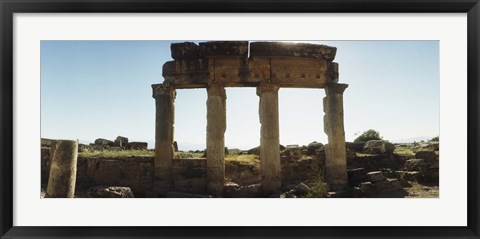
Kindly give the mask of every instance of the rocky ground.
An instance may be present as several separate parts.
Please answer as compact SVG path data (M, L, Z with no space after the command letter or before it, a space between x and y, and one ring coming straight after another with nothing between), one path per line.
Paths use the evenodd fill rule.
M394 145L382 140L376 141L347 143L347 163L349 183L344 191L330 191L325 181L325 146L320 143L314 142L306 146L299 146L281 147L282 186L280 191L267 197L288 198L348 197L359 198L434 198L439 197L438 177L439 159L439 142L433 142L421 144L400 144ZM261 191L260 160L258 154L258 147L245 151L235 149L227 151L225 162L225 186L224 197L245 198L263 197ZM122 151L118 159L106 152L89 152L81 154L80 168L84 167L86 172L91 172L91 166L86 166L85 161L97 159L94 165L108 171L115 169L120 173L106 176L113 178L123 175L132 178L138 178L138 174L131 174L138 171L138 165L143 165L141 170L148 170L153 152L131 151L136 154L143 154L142 158L132 158L128 151ZM137 193L139 187L130 187L124 183L113 186L103 186L96 184L82 187L77 176L77 191L74 197L143 197ZM174 161L189 157L190 162L203 156L203 152L176 152ZM169 192L165 197L210 197L201 193L192 193L192 191ZM181 177L181 182L198 184L198 181L188 181L188 173L186 179ZM41 196L44 198L46 183L42 187ZM97 172L94 177L106 178ZM116 165L111 163L119 161L124 163ZM202 167L200 161L194 165ZM103 167L100 163L107 163ZM147 178L142 180L151 180Z

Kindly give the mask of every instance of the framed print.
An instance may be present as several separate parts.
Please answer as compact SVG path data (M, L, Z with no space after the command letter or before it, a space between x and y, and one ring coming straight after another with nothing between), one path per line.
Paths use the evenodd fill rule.
M479 1L423 1L394 2L344 1L340 2L236 1L146 1L3 1L2 5L2 71L1 230L1 238L79 237L90 238L184 238L207 237L265 238L278 237L295 238L368 237L377 236L410 238L421 237L479 238L478 179L478 39Z

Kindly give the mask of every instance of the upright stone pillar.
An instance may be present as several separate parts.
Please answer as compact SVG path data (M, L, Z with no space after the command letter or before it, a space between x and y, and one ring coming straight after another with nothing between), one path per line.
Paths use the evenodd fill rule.
M224 156L225 158L225 150L224 135L226 128L226 93L223 85L215 83L211 83L207 89L208 94L207 103L207 135L206 139L207 145L207 192L214 196L222 196L224 187L225 167Z
M278 94L279 86L272 84L263 84L257 88L257 94L260 98L259 105L259 115L261 127L260 148L260 156L262 180L262 190L264 195L269 195L278 191L279 191L281 184L281 171L279 141L279 124L278 101Z
M172 189L173 180L172 169L174 149L173 145L174 123L174 103L176 92L174 88L169 85L161 84L152 84L153 92L153 98L155 98L156 106L155 133L155 155L154 168L153 197L157 197L161 194L168 192Z
M323 105L325 114L324 117L324 130L328 137L328 144L326 147L326 175L327 181L332 190L343 190L348 180L347 176L346 155L344 124L343 101L343 92L349 86L346 84L331 84L325 88L326 96L323 100Z
M50 168L49 178L45 197L50 198L74 198L77 169L78 142L73 140L57 140L52 147L51 153L53 153Z

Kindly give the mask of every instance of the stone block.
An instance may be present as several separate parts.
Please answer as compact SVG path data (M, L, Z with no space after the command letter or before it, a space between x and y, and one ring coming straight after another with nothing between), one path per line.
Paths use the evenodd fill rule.
M231 198L255 198L261 196L261 188L260 184L254 184L246 186L241 186L235 183L230 182L225 184L224 189L224 197Z
M362 192L367 196L375 195L376 194L376 190L373 184L374 183L368 182L362 182L359 187Z
M193 58L198 58L199 56L199 46L192 42L185 42L183 43L172 43L170 49L171 47L171 55L173 59L178 60L176 59Z
M114 146L114 142L113 141L101 138L99 138L94 141L94 142L96 145L109 146Z
M96 186L98 187L93 187L88 189L87 192L87 197L92 198L134 198L134 194L133 193L129 187L120 187L112 186L108 187L100 186Z
M377 194L381 194L393 191L391 189L391 185L389 181L385 179L385 180L375 182L373 185L377 193Z
M380 170L386 178L397 178L398 176L398 174L396 172L389 168L380 168Z
M332 62L335 57L336 53L336 48L324 45L301 43L275 42L251 42L250 45L250 56L255 57L292 57L315 58L324 59Z
M364 141L359 141L357 142L346 142L346 148L354 152L362 152L363 150L363 148L366 142Z
M167 192L165 195L166 198L210 198L213 196L208 195L200 194L184 193L180 192Z
M365 197L365 195L361 189L359 188L361 187L353 187L352 192L352 197L355 198L360 198Z
M395 146L391 143L385 140L370 140L365 143L363 150L364 153L371 154L390 154L394 152L395 148Z
M117 139L116 137L115 142L116 146L121 147L126 147L128 143L128 138L120 136L117 136Z
M315 141L307 145L308 155L316 155L316 150L318 150L323 147L325 146L321 143Z
M176 62L174 61L168 61L164 63L162 67L162 74L163 76L167 76L172 75L177 73L176 70Z
M386 179L385 178L385 177L381 171L373 171L375 172L370 172L366 174L366 180L372 182L378 182Z
M418 171L396 171L400 173L400 178L407 181L413 181L418 182L423 180L423 175Z
M257 83L265 81L265 79L272 79L271 72L272 74L270 60L267 58L254 58L250 57L248 60L248 73L249 73L247 81L249 83Z
M200 43L199 47L201 55L206 57L217 56L235 56L247 58L248 54L248 41L211 41L209 42L204 42Z
M398 179L394 178L388 178L387 180L391 184L391 188L393 192L394 191L397 190L402 189L401 183Z
M294 189L292 190L294 190L296 195L300 195L301 196L305 195L312 190L311 189L311 188L306 185L307 184L301 183L297 185L296 185Z
M247 66L246 59L241 58L237 57L217 57L209 64L213 64L213 71L210 71L210 74L213 74L213 78L209 79L209 83L218 83L223 85L227 87L234 86L238 86L244 84L246 80L247 76Z
M374 186L377 192L377 194L381 194L388 193L401 189L402 187L400 183L401 182L396 179L387 179L385 180L373 183Z
M355 184L359 182L364 181L366 178L366 170L363 168L354 168L356 169L351 169L347 170L348 178L348 179L351 184Z
M143 142L131 142L127 144L127 148L129 149L136 150L147 150L148 144L149 143Z
M423 150L416 152L415 157L415 158L420 159L425 159L429 160L433 159L438 158L438 156L435 151L431 150Z
M339 190L339 191L328 192L327 197L330 198L345 198L349 197L348 192L343 190Z
M267 78L259 78L263 82L271 80L274 83L280 84L283 87L307 87L320 88L326 86L331 80L329 74L329 65L327 61L322 59L302 58L268 58L270 66L270 72L264 72ZM254 61L249 61L250 63L259 62L256 60ZM261 66L257 66L256 68L261 68ZM253 72L257 74L257 71Z
M430 169L434 168L438 168L438 160L436 159L409 159L411 160L407 160L405 164L405 169L408 171L419 171L423 173L427 172Z

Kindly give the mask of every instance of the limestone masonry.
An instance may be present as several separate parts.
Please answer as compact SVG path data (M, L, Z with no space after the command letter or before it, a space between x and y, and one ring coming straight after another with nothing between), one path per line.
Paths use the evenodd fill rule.
M206 187L208 194L221 197L224 191L225 164L224 137L226 129L226 101L225 87L256 87L259 98L259 116L261 125L260 150L261 172L262 179L261 188L265 196L279 191L281 184L281 171L279 142L278 89L285 87L326 89L324 101L324 128L328 138L328 145L326 145L326 168L327 180L333 190L342 190L347 183L347 176L345 138L343 118L343 92L349 85L338 83L338 64L333 62L337 48L323 45L275 42L218 41L197 44L190 42L171 44L171 55L174 60L165 63L163 67L164 83L152 85L156 106L156 120L153 195L154 197L169 192L174 186L173 154L174 150L174 103L177 89L198 88L206 88L208 93L207 104L207 132Z

